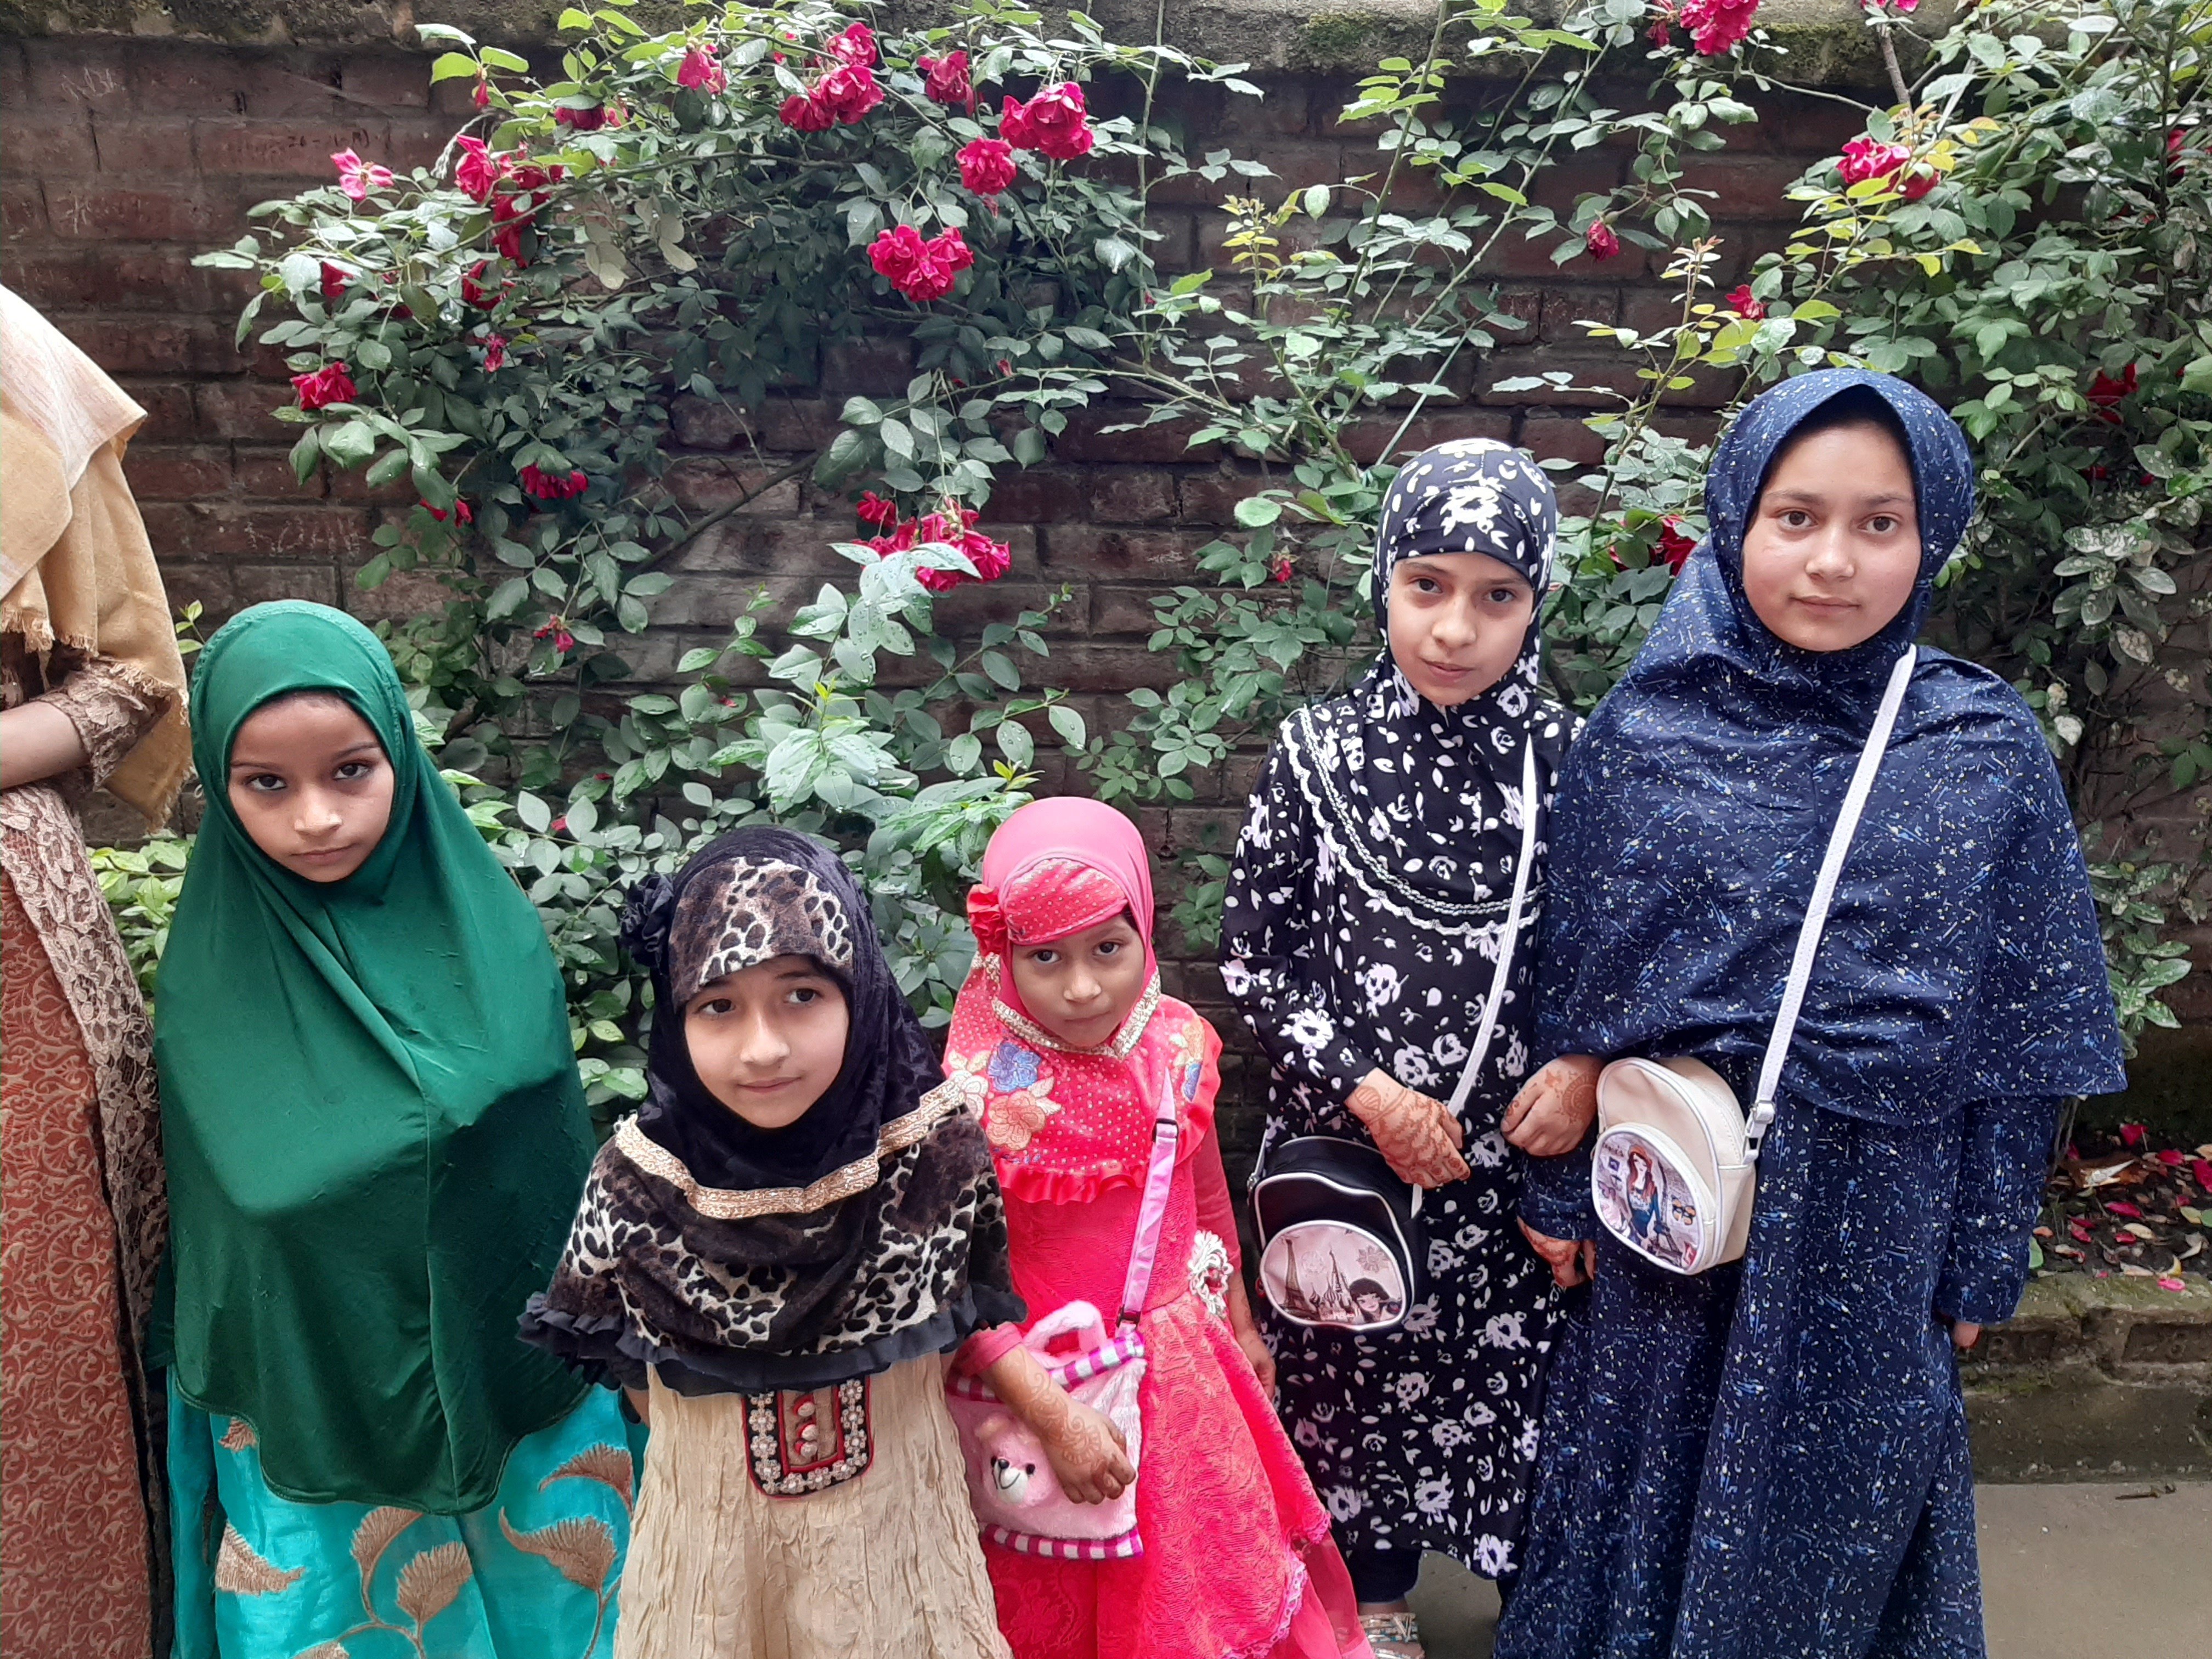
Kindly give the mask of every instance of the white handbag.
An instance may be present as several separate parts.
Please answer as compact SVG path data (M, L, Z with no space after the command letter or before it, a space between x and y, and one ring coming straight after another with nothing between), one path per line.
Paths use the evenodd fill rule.
M1775 1115L1777 1090L1840 872L1896 720L1917 657L1910 647L1896 664L1849 786L1808 906L1778 1011L1764 1055L1753 1108L1747 1119L1729 1084L1711 1067L1694 1059L1623 1057L1605 1066L1598 1079L1598 1130L1590 1174L1592 1200L1599 1221L1620 1242L1660 1267L1688 1276L1742 1256L1747 1246L1760 1145Z

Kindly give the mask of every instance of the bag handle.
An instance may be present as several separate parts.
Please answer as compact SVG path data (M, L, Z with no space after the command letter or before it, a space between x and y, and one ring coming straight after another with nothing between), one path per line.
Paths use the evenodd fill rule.
M1456 1118L1473 1089L1494 1037L1521 927L1534 860L1539 801L1535 748L1532 738L1524 747L1522 794L1523 823L1520 854L1504 931L1499 943L1496 964L1471 1054L1449 1103L1449 1109Z
M1764 1056L1753 1110L1746 1124L1747 1163L1755 1163L1765 1133L1775 1116L1778 1083L1798 1019L1832 897L1858 823L1898 716L1917 660L1917 647L1909 647L1893 667L1881 704L1851 778L1820 867L1799 935L1780 1007Z
M1133 1325L1143 1310L1155 1264L1160 1235L1173 1182L1180 1133L1176 1111L1176 1094L1170 1069L1163 1075L1159 1099L1164 1103L1156 1123L1151 1158L1121 1300L1120 1325Z

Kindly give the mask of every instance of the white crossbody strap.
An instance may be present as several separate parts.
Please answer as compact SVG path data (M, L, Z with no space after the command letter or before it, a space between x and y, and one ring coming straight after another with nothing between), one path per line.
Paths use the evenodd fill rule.
M1535 857L1539 799L1535 750L1533 740L1525 745L1522 794L1522 839L1512 895L1491 985L1470 1056L1448 1105L1455 1117L1460 1113L1486 1060L1496 1029L1519 934Z
M1858 823L1899 712L1917 659L1917 647L1909 647L1895 665L1850 781L1822 862L1799 935L1780 1008L1763 1058L1753 1109L1746 1125L1748 1160L1755 1162L1762 1138L1774 1117L1779 1079L1798 1019L1832 898Z

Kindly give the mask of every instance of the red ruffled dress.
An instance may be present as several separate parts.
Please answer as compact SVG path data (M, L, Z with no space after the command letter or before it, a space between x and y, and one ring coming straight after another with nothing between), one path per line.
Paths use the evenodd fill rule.
M984 1543L1001 1628L1018 1659L1372 1659L1328 1516L1219 1307L1221 1286L1239 1267L1235 1218L1213 1124L1220 1042L1208 1024L1184 1004L1150 990L1109 1051L1066 1049L1008 1003L996 972L1004 923L986 915L984 957L956 1012L947 1069L981 1103L1006 1199L1014 1285L1036 1320L1079 1299L1105 1311L1120 1308L1139 1213L1154 1091L1164 1081L1182 1093L1180 1152L1139 1328L1149 1361L1139 1398L1144 1428L1136 1507L1143 1556L1096 1563L1040 1559ZM1044 858L1081 861L1078 892L1103 869L1112 872L1149 943L1151 901L1142 847L1130 830L1129 846L1068 848L1065 834L1049 838ZM1019 1344L1023 1328L1007 1324L971 1337L956 1365L981 1371ZM1023 810L1000 832L984 866L987 883L1004 870L1002 842L1042 809L1085 808L1128 823L1094 802L1047 801ZM1018 897L1034 857L979 896L1018 919ZM1074 920L1065 884L1055 884L1048 912L1064 933L1091 924Z

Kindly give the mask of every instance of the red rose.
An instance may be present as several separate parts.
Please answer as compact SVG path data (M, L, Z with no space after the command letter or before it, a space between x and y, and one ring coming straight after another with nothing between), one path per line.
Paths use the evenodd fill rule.
M609 110L602 104L586 108L580 108L564 106L556 107L553 118L556 125L567 126L579 132L599 131L608 124Z
M965 50L953 52L939 60L921 56L915 64L926 76L924 92L929 99L949 106L962 106L972 114L978 97L970 78L969 60Z
M1670 571L1678 575L1698 544L1683 530L1680 519L1670 515L1663 520L1656 551L1657 559L1667 565Z
M457 497L451 515L459 525L473 523L473 512L465 498ZM435 520L443 523L450 517L447 512L432 506L425 500L420 503Z
M501 295L483 286L479 280L490 264L490 260L480 260L474 264L460 278L460 293L465 303L477 309L490 310L496 305Z
M2100 369L2097 372L2086 395L2089 403L2097 410L2100 419L2113 424L2121 423L2122 417L2118 406L2124 398L2136 393L2138 388L2138 366L2131 362L2126 366L2118 380L2112 378Z
M865 65L848 64L824 75L816 84L811 95L815 102L830 112L836 123L855 125L882 101L884 94L872 70Z
M507 340L495 334L490 334L486 337L483 365L487 372L496 372L505 365Z
M328 261L320 263L320 293L325 302L335 302L343 297L345 289L354 278L342 268Z
M963 551L976 567L977 580L986 582L995 580L1004 575L1011 567L1011 550L1008 544L971 530L963 534L960 544Z
M855 508L856 516L861 522L882 527L889 526L896 523L898 514L896 504L870 491L865 493Z
M1846 186L1897 173L1911 158L1910 148L1901 144L1882 143L1869 137L1860 137L1844 144L1838 167Z
M1268 566L1268 573L1271 579L1278 583L1286 584L1291 580L1293 572L1292 562L1287 552L1277 555Z
M1609 259L1620 254L1621 246L1619 237L1605 220L1600 219L1592 223L1586 233L1586 249L1591 257L1599 260Z
M779 108L779 117L787 126L801 132L814 133L826 131L835 125L835 116L810 94L793 94L785 100Z
M1727 296L1726 303L1740 317L1753 321L1764 319L1767 314L1767 307L1753 295L1749 284L1742 284Z
M680 64L677 79L679 85L712 94L720 94L727 88L727 75L717 60L716 49L711 45L703 43L687 51Z
M455 140L464 156L456 167L454 180L457 186L479 204L488 202L508 165L507 157L494 155L483 140L465 134Z
M1085 94L1078 84L1065 82L1045 89L1024 105L1008 98L1005 101L1000 121L1000 137L1019 149L1035 150L1065 162L1089 154L1095 143L1095 135L1088 124Z
M951 291L957 273L973 264L973 257L958 229L950 229L926 240L913 226L904 224L883 232L871 248L872 264L903 295L920 303L941 299Z
M855 22L829 40L826 48L830 54L844 64L864 67L873 65L879 58L874 34L867 24Z
M994 197L1012 185L1018 174L1012 146L1003 139L979 138L964 146L957 154L957 160L963 185L980 196Z
M1904 199L1908 202L1917 201L1929 192L1940 180L1940 175L1932 168L1923 164L1916 164L1904 176L1899 188Z
M1678 21L1691 32L1694 48L1700 55L1715 56L1728 52L1747 37L1752 28L1758 0L1683 0Z
M540 500L557 500L572 498L584 494L589 484L588 476L580 470L573 471L564 477L546 473L533 464L526 465L520 471L520 482L526 493Z
M488 78L481 70L477 76L472 97L475 106L480 110L488 108L489 101Z
M330 363L315 372L292 376L301 410L312 412L333 404L354 402L358 391L343 362Z

